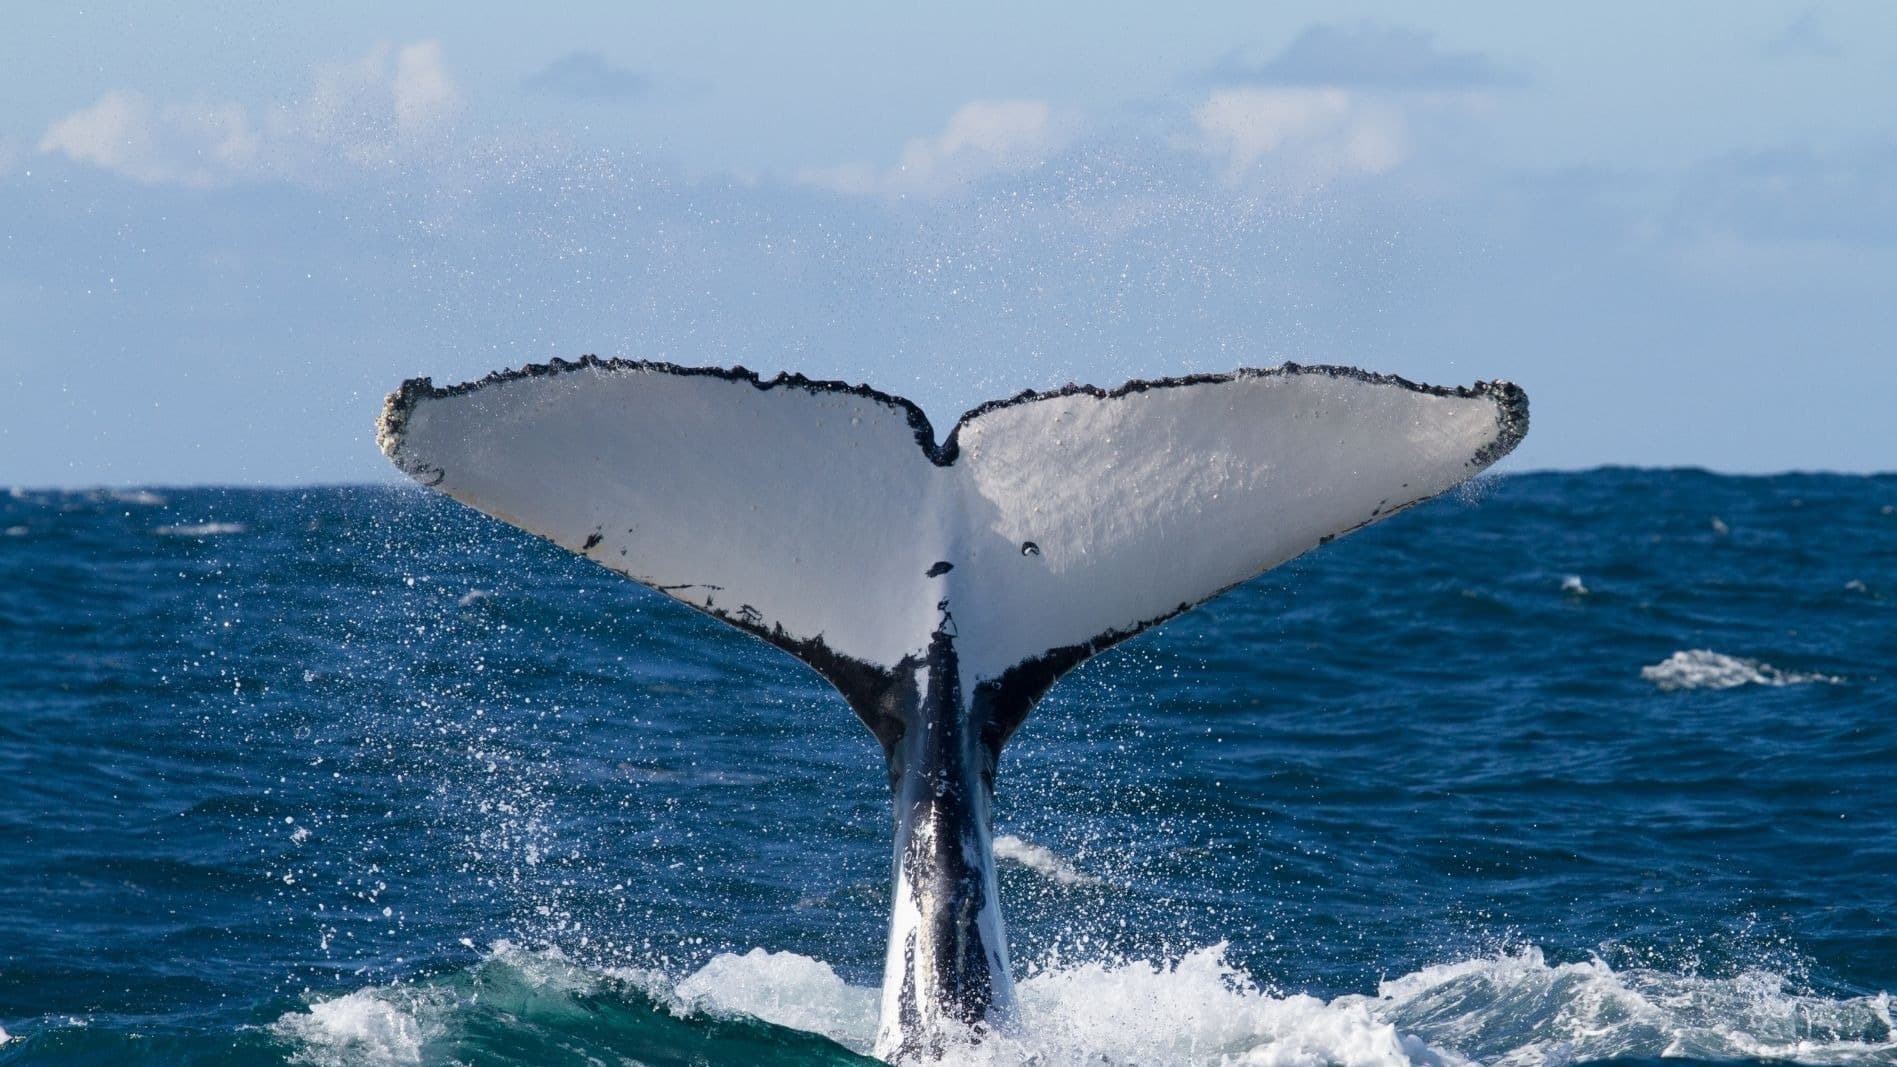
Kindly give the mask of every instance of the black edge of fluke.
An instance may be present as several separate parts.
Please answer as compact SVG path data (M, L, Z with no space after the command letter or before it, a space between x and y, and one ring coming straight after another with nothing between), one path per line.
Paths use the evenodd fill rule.
M1304 365L1288 362L1274 368L1240 368L1229 372L1130 380L1112 389L1073 383L1047 391L1026 390L1007 398L986 402L964 413L939 445L928 416L912 401L860 384L812 378L785 371L768 380L744 367L691 367L660 361L605 359L589 354L576 361L556 358L544 364L528 364L516 370L496 371L474 381L437 388L429 377L408 379L387 396L378 426L377 441L383 452L403 471L424 482L438 471L405 463L399 453L408 416L420 400L452 397L517 380L587 370L614 372L655 372L681 376L703 376L750 384L759 389L791 388L813 393L845 393L873 400L903 413L921 450L936 466L952 466L959 454L959 434L963 427L991 412L1026 403L1077 395L1111 399L1151 390L1220 383L1246 378L1311 374L1400 387L1415 392L1448 397L1492 397L1497 405L1498 436L1469 459L1469 466L1485 468L1511 452L1528 430L1528 402L1524 390L1508 381L1479 382L1471 386L1444 387L1417 383L1399 376L1334 365Z
M1134 379L1112 389L1074 383L1046 391L1025 390L1013 396L984 403L962 415L941 447L940 465L951 465L959 451L958 436L963 427L992 412L1025 403L1078 395L1111 399L1151 390L1220 383L1243 379L1307 374L1350 379L1370 384L1391 385L1427 395L1464 398L1494 396L1498 405L1498 437L1469 460L1472 466L1486 467L1510 452L1525 436L1529 420L1526 392L1507 381L1479 382L1471 386L1446 387L1418 383L1397 375L1372 372L1353 367L1330 365L1301 365L1288 361L1274 368L1240 368L1224 373L1205 373L1149 379Z
M516 370L496 371L474 381L437 388L429 377L408 379L386 397L376 440L386 455L406 472L399 454L407 418L420 400L447 398L522 379L546 377L583 370L614 372L654 372L683 377L710 377L749 384L763 391L778 388L800 389L813 394L842 393L868 398L903 413L921 448L937 465L947 465L940 457L933 426L919 406L904 398L884 393L865 384L810 378L798 373L782 372L768 380L739 364L730 368L685 366L662 361L604 359L589 353L575 362L556 357L545 364L528 364Z
M1472 395L1492 397L1497 406L1498 437L1472 457L1471 463L1479 468L1486 468L1511 452L1526 436L1529 426L1529 402L1525 391L1511 381L1499 380L1479 383L1470 390Z

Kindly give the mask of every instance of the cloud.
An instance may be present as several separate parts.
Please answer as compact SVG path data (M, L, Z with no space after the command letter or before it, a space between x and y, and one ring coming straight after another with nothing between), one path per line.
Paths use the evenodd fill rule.
M1815 9L1809 9L1787 26L1766 45L1765 50L1768 55L1779 57L1808 56L1830 58L1840 55L1841 50L1825 31Z
M806 170L796 175L800 182L854 194L933 197L968 187L989 177L1026 172L1048 161L1071 141L1074 122L1041 100L972 101L956 111L940 135L910 139L894 166L883 170L864 163Z
M39 152L63 154L71 159L115 172L144 184L174 184L200 187L216 185L257 165L261 139L244 108L227 102L159 106L134 91L111 91L92 104L53 123L38 143Z
M1365 23L1353 26L1313 25L1304 29L1278 55L1263 63L1247 62L1237 53L1227 55L1207 75L1216 86L1192 114L1196 148L1218 160L1227 183L1254 182L1307 191L1341 179L1386 174L1411 160L1423 145L1455 137L1460 123L1496 106L1494 90L1522 83L1524 78L1480 52L1443 50L1427 31Z
M588 100L619 100L643 95L652 88L650 80L641 74L613 64L597 51L576 51L561 57L525 80L522 86L530 91Z
M294 101L256 110L234 100L160 104L133 90L110 90L92 104L52 122L37 145L39 153L60 155L143 183L211 187L247 180L278 179L309 182L326 180L341 170L381 170L410 163L437 147L459 104L459 92L445 68L438 42L425 41L398 47L381 46L354 61L317 68L308 92Z
M1228 54L1210 70L1210 80L1218 84L1239 84L1444 91L1492 88L1518 84L1525 79L1479 52L1441 50L1427 31L1365 24L1350 27L1315 24L1306 28L1277 56L1262 64L1248 63L1237 53Z
M1401 164L1409 154L1409 134L1403 111L1386 100L1338 88L1243 88L1215 90L1191 115L1203 149L1221 161L1226 181L1235 182L1263 173L1281 184L1304 187L1321 185L1341 177L1381 174Z
M458 104L458 91L443 66L440 44L435 41L426 41L401 48L396 55L394 75L390 86L397 129L403 131L415 131L433 127L447 118Z

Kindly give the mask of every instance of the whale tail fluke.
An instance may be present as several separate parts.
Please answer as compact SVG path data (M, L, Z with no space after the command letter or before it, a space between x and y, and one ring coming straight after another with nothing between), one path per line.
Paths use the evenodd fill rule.
M926 653L932 634L947 627L956 636L964 691L988 693L997 746L1057 677L1087 657L1304 551L1447 490L1505 455L1526 433L1526 397L1507 382L1444 390L1345 368L1297 366L1021 395L968 412L941 442L915 404L867 388L802 378L590 358L527 368L444 389L413 379L388 398L377 437L388 457L418 481L774 643L826 676L886 744L892 727L881 712L894 674Z
M1447 490L1505 455L1526 432L1526 397L1506 382L1444 390L1342 368L1280 368L1021 395L968 412L942 441L911 402L840 382L587 358L443 388L412 380L387 399L378 439L391 460L419 482L578 553L789 651L831 681L884 746L895 808L894 886L877 1054L899 1061L937 1058L945 1047L1008 1019L1013 992L992 856L993 773L1003 745L1057 678L1091 656L1304 551Z

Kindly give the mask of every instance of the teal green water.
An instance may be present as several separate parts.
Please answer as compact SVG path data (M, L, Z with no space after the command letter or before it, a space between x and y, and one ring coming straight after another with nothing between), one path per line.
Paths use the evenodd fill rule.
M1887 990L1897 987L1897 683L1897 478L1607 470L1507 477L1347 538L1089 664L1056 688L1003 759L998 790L1004 902L1022 982L1022 1025L968 1056L981 1062L1561 1063L1615 1058L1897 1063ZM888 899L888 804L876 745L823 683L787 657L588 564L417 490L347 489L13 494L0 515L0 1063L847 1063L872 1033Z

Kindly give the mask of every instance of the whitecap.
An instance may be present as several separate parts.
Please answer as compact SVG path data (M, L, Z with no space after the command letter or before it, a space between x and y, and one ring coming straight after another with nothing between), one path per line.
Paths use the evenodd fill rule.
M1241 1064L1268 1067L1404 1067L1453 1067L1470 1062L1453 1052L1433 1047L1382 1018L1360 997L1327 1002L1310 995L1275 996L1258 988L1250 977L1226 961L1223 944L1198 950L1170 964L1141 961L1051 968L1029 976L1020 984L1021 1022L1020 1032L998 1041L980 1062L1063 1062Z
M398 987L390 989L366 989L312 1004L306 1012L285 1013L270 1029L273 1034L299 1046L292 1062L328 1067L360 1064L380 1067L420 1063L425 1042L442 1031L438 1021L419 1017L424 1004Z
M1589 594L1589 590L1578 575L1568 575L1563 578L1561 585L1561 592L1576 596L1584 596Z
M994 854L997 859L1021 865L1048 879L1062 884L1094 886L1102 884L1101 879L1077 869L1068 861L1044 846L1028 842L1012 834L1004 834L993 839Z
M1311 996L1278 997L1262 991L1225 960L1222 944L1192 953L1175 962L1094 963L1044 966L1018 982L1018 1017L973 1044L952 1046L943 1062L958 1066L1075 1062L1263 1065L1267 1067L1463 1067L1467 1060L1402 1033L1363 1003L1328 1003ZM681 1009L718 1015L743 1014L817 1033L862 1053L871 1049L877 1025L878 991L845 984L826 963L793 953L754 950L744 955L722 954L674 988Z
M1695 689L1725 689L1748 685L1781 686L1812 683L1843 684L1844 678L1820 673L1803 673L1786 671L1759 661L1735 657L1704 648L1675 652L1663 662L1641 667L1641 677L1663 691Z
M1512 1067L1611 1058L1781 1059L1830 1064L1888 1062L1897 1052L1888 995L1835 999L1787 992L1781 975L1754 969L1731 977L1712 978L1640 969L1619 972L1600 960L1550 965L1537 947L1511 953L1428 968L1382 983L1375 998L1363 998L1381 1016L1435 1044L1447 1045L1493 1066Z
M233 534L241 534L248 531L247 524L231 522L202 522L204 523L165 525L154 528L153 533L160 536L192 537L197 538Z
M147 489L111 490L108 495L112 501L148 507L157 507L166 505L169 501L166 497Z
M827 963L791 952L770 952L758 947L743 955L721 954L675 986L674 995L687 1010L708 1010L716 1014L742 1013L779 1025L821 1034L855 1049L867 1049L874 1042L878 992L848 985Z
M1269 1065L1273 1067L1468 1067L1476 1062L1524 1067L1616 1056L1785 1059L1824 1064L1890 1063L1897 1051L1888 995L1838 999L1786 992L1782 977L1759 969L1720 979L1636 969L1619 973L1601 961L1550 965L1538 948L1431 967L1383 983L1373 995L1345 995L1329 1001L1305 994L1277 995L1262 989L1215 945L1170 962L1048 964L1021 978L1017 1019L978 1044L956 1049L948 1062L972 1065L1069 1062ZM720 957L676 986L684 1008L718 1014L742 1013L821 1034L861 1052L869 1047L876 1023L874 990L846 985L825 963L791 953L754 952Z
M1786 1059L1809 1064L1897 1063L1889 995L1835 999L1787 991L1783 977L1762 969L1716 979L1641 969L1618 971L1599 960L1551 965L1537 948L1424 968L1380 984L1374 993L1324 998L1271 992L1226 958L1225 945L1213 945L1171 961L1047 962L1020 978L1018 1015L975 1044L955 1047L946 1061L952 1067L1033 1063L1264 1065L1275 1067L1469 1067L1475 1064L1528 1067L1604 1058ZM406 1065L434 1058L430 1045L456 1029L455 1013L516 1011L528 993L544 1026L569 1015L559 1005L602 995L612 981L636 989L677 1018L747 1016L826 1037L861 1053L870 1050L878 1021L879 991L845 982L827 962L790 952L722 953L681 980L648 970L587 970L555 950L526 951L502 942L468 972L444 980L364 989L282 1016L271 1032L296 1044L295 1063Z

